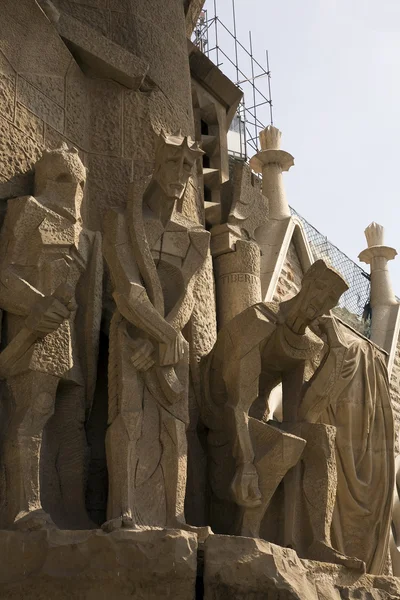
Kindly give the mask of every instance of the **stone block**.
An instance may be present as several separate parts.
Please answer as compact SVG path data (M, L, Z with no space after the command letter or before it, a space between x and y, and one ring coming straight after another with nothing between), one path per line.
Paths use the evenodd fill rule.
M123 12L127 13L129 10L129 0L109 0L109 7L111 11L119 12Z
M396 598L400 597L400 581L393 577L375 577L358 573L347 568L331 564L299 559L294 550L281 547L258 539L213 535L206 540L204 558L204 600L264 600L268 599L301 600L331 600L371 598L376 600Z
M0 112L3 116L13 122L14 117L15 107L15 92L16 86L14 77L10 78L0 73Z
M91 102L90 133L89 150L95 153L118 156L122 155L122 96L123 92L120 85L109 81L101 80L90 80Z
M44 134L44 122L40 119L34 114L22 105L17 103L16 109L15 124L20 130L33 139L39 142L43 142Z
M61 133L64 131L64 110L47 96L34 87L22 77L18 77L17 86L17 100L37 116L45 122Z
M129 184L132 177L132 161L124 159L88 154L88 163L89 175L88 173L89 200L87 204L87 216L89 220L91 228L101 230L103 216L106 211L111 208L124 208L127 200Z
M4 183L9 182L10 184L18 187L18 194L15 188L12 195L28 194L32 192L32 184L31 169L41 154L42 148L41 144L29 137L6 120L0 117L0 182Z
M39 87L44 94L48 93L54 100L56 95L60 102L59 82L53 78L64 78L71 60L71 55L63 43L54 27L49 21L37 3L30 0L4 0L1 7L2 11L0 25L0 48L13 68L20 74L26 74L26 80L29 76L31 82Z
M182 0L170 0L167 2L161 2L158 0L147 0L144 2L141 0L130 0L130 12L146 20L151 27L158 31L158 35L162 38L168 37L173 40L178 45L183 45L185 42L185 25L184 12Z
M91 27L105 36L107 36L109 31L109 12L104 8L95 7L85 3L78 3L72 0L53 0L53 2L57 8L80 21Z
M0 52L0 114L11 121L14 119L16 85L16 75L14 70L2 52Z
M7 531L0 532L0 546L3 557L0 567L0 600L6 600L52 598L75 600L126 600L133 597L142 600L156 600L160 598L182 600L194 600L197 563L196 558L197 540L195 535L178 530L168 530L122 531L106 534L99 530L89 531L41 531L26 533Z
M111 15L111 39L136 55L150 65L148 76L152 82L162 90L167 98L174 104L188 108L188 100L191 96L190 91L190 81L186 45L180 47L168 33L167 21L164 29L160 29L136 13L127 14L114 12Z
M63 76L48 75L26 72L26 71L22 73L25 80L32 84L36 88L42 92L42 93L61 107L64 107L65 101L65 77ZM70 62L73 62L72 56Z
M67 14L62 14L57 26L59 32L73 53L83 63L90 67L98 76L114 80L131 89L138 89L142 83L148 69L148 65L130 52L128 52L104 36L99 36L96 29Z
M150 98L146 95L136 92L128 92L124 95L123 116L123 155L138 161L152 161L154 157L156 135L152 128L152 124L150 116ZM140 138L140 143L137 142Z
M87 150L89 145L90 110L89 95L89 86L88 81L76 63L73 62L68 72L66 80L66 101L65 124L65 135L81 148Z

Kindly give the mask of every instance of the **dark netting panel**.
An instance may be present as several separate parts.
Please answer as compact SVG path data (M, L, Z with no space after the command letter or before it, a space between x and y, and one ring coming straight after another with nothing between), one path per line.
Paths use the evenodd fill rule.
M334 268L339 271L349 286L349 290L343 294L338 307L334 311L337 315L349 324L365 335L369 337L370 327L370 312L369 308L370 294L370 278L369 274L342 252L291 207L291 212L301 221L313 255L315 259L323 259Z

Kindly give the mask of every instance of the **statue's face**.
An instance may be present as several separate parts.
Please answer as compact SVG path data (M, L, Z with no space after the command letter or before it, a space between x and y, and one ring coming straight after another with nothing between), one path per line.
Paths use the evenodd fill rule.
M302 305L304 307L302 312L310 323L323 315L327 314L330 310L336 306L343 291L342 289L338 288L338 281L337 277L327 270L326 273L313 281L308 282L304 289L304 295Z
M191 153L189 149L184 146L165 145L158 159L155 174L154 176L165 193L170 198L181 199L185 191L196 157L195 153Z
M35 184L41 191L50 188L55 189L57 186L61 191L61 196L63 188L66 191L76 189L79 195L83 195L83 192L86 180L86 170L78 155L77 151L64 151L45 154L36 166L35 179Z

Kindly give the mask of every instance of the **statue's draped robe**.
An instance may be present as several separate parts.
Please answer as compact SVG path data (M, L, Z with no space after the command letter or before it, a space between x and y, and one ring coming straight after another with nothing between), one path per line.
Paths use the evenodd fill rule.
M383 354L374 345L337 321L347 350L338 381L333 390L329 406L320 417L320 422L337 427L336 440L336 450L338 485L336 503L332 525L332 545L345 555L358 557L366 563L368 573L381 574L386 563L390 528L392 500L394 484L394 429L387 369Z

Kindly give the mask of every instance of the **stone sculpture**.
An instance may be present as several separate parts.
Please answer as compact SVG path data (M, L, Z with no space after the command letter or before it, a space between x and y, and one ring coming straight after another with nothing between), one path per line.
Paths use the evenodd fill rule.
M194 163L203 153L192 140L179 134L171 136L161 133L157 145L154 174L150 181L133 183L126 213L109 213L105 227L104 253L112 277L116 310L111 323L109 377L109 425L106 440L109 475L109 493L106 529L147 525L184 527L184 498L185 494L187 446L185 429L188 422L188 386L189 364L188 345L181 332L190 318L194 303L193 291L197 273L204 262L209 249L209 234L199 225L190 221L179 212L177 204L183 197Z
M318 554L319 559L361 567L361 561L349 558L335 551L330 545L330 527L336 490L335 467L335 428L324 425L301 423L301 406L308 361L315 359L322 351L323 341L308 329L319 318L335 306L347 286L339 274L320 260L313 264L304 277L301 290L295 297L279 305L259 303L244 311L232 320L220 331L217 343L208 361L206 372L208 383L204 414L204 419L209 429L208 441L210 461L210 479L213 496L211 507L211 524L219 533L237 533L259 538L262 521L271 499L279 484L288 472L285 483L285 543L305 554ZM318 496L318 508L306 515L311 527L310 541L296 540L293 521L295 508L296 486L301 484L308 492L311 488ZM271 391L280 381L283 387L283 423L280 429L261 421ZM303 481L299 483L295 470L289 471L299 460L304 450L306 456L311 455L312 459L307 461ZM259 419L248 417L252 403L258 404ZM233 511L232 501L240 508ZM302 531L307 528L302 520Z
M85 416L90 409L96 378L98 340L101 312L102 261L100 236L83 228L81 214L86 172L76 149L71 149L65 144L55 151L45 151L35 166L35 196L22 197L9 200L0 240L0 306L6 313L6 347L0 355L0 376L5 379L9 406L9 421L4 444L4 459L7 484L7 523L25 529L52 526L54 522L63 528L86 528L92 526L85 509L85 485L87 452L84 426ZM43 434L46 429L46 443L42 444Z
M312 380L303 398L299 415L300 419L336 427L336 451L337 489L332 518L331 536L334 547L344 554L356 557L364 562L368 573L379 575L384 573L387 564L392 506L392 493L395 481L394 458L394 430L387 369L384 353L371 342L357 334L354 330L333 318L329 324L319 323L327 333L328 352Z

